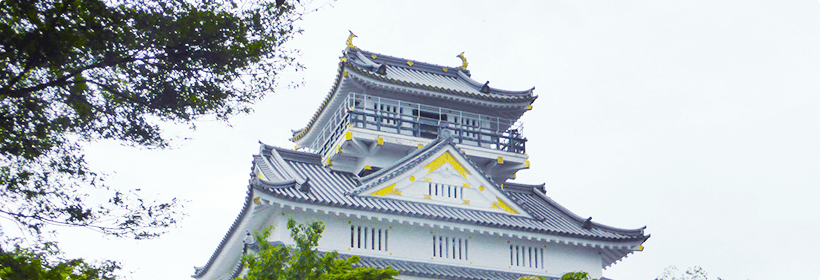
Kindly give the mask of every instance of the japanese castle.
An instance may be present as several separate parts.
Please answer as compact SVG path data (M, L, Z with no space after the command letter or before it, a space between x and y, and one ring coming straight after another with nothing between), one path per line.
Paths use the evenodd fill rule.
M622 229L600 224L574 214L546 195L544 184L524 184L511 182L517 171L530 168L522 125L518 120L537 98L531 89L516 91L491 88L487 82L473 81L463 52L460 66L442 66L362 50L353 45L352 32L339 63L337 75L330 91L306 126L293 133L294 148L283 148L260 144L259 154L253 156L251 176L244 207L205 266L195 268L195 279L231 279L242 275L241 256L245 253L249 234L271 225L275 227L269 241L293 245L286 223L290 216L300 222L321 221L327 226L317 249L361 256L360 265L379 268L390 266L400 271L399 279L512 279L532 275L557 279L566 272L586 271L595 279L602 278L602 271L632 253L643 249L642 245L649 237L643 229Z

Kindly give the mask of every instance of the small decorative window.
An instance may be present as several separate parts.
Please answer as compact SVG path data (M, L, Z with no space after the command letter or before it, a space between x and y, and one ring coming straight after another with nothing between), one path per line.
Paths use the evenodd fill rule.
M544 268L544 255L543 248L539 248L531 246L510 245L510 265L512 266L534 268Z
M433 251L432 256L442 258L458 260L468 260L468 239L464 238L437 235L433 235L432 250Z
M443 184L428 182L428 195L433 196L439 197L450 198L463 199L463 186L459 186Z
M350 228L350 248L373 250L378 251L388 251L388 229L351 225Z

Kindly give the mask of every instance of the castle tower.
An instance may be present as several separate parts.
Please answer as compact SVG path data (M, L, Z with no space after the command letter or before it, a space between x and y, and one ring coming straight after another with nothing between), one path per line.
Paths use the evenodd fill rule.
M600 224L574 214L547 196L543 184L522 184L509 181L519 170L529 168L523 125L518 121L536 98L532 89L518 91L502 90L472 79L462 52L460 66L442 66L362 50L353 45L351 32L331 90L305 128L294 131L295 150L261 144L259 154L253 156L253 166L245 205L223 240L204 267L197 267L193 277L199 279L231 279L243 273L240 261L246 247L244 240L248 233L274 224L270 242L293 244L285 225L289 216L301 221L320 220L327 227L318 247L322 251L337 251L344 255L359 255L363 266L380 267L391 266L401 271L399 279L515 279L529 274L557 279L566 272L585 271L600 279L602 270L641 248L647 238L643 229L621 229Z

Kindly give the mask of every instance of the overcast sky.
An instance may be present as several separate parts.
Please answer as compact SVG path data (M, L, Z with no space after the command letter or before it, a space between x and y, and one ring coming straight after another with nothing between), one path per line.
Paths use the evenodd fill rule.
M205 265L241 209L257 141L290 148L290 130L304 127L331 87L349 29L358 35L353 44L365 50L443 65L460 66L457 54L464 51L474 78L501 89L521 90L535 86L538 99L523 119L532 168L518 173L518 183L546 183L548 195L578 214L608 225L625 228L647 227L646 249L603 271L605 276L619 280L652 279L670 265L684 269L699 264L715 279L820 279L820 105L820 3L816 0L702 0L680 1L638 0L454 1L342 1L308 16L301 25L306 31L290 46L303 50L301 60L308 70L281 76L284 81L305 81L305 86L295 89L282 88L255 106L255 114L233 118L231 127L212 121L199 122L195 133L169 127L171 134L192 139L178 142L176 149L156 151L122 147L115 143L95 143L87 149L92 167L111 174L108 184L124 188L141 188L144 194L187 199L185 219L180 226L158 240L140 242L105 239L92 231L62 230L63 248L69 255L122 260L135 279L189 279L194 267Z

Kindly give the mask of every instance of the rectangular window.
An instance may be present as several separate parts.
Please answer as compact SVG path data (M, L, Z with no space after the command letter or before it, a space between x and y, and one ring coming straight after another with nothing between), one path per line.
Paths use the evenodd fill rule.
M459 186L443 184L428 182L428 195L433 196L447 198L459 199L463 199L463 186Z
M468 239L464 238L448 236L433 235L432 240L432 256L442 258L458 260L468 260Z
M350 230L350 248L365 249L379 251L388 251L388 229L374 227L358 226L351 225Z
M510 265L512 266L532 268L544 268L544 253L543 248L532 246L510 245Z

